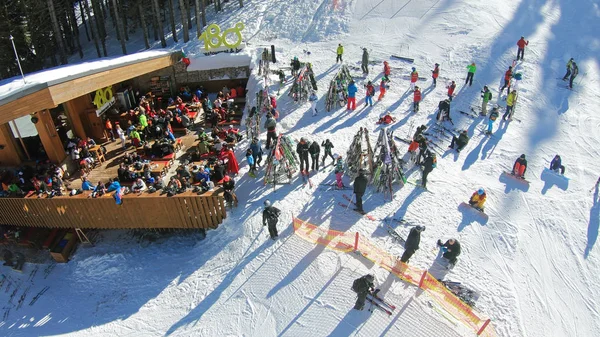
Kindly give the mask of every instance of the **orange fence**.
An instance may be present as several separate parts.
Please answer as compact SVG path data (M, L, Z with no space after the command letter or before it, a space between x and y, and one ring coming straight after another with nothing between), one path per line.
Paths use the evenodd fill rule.
M293 218L294 232L299 236L311 242L323 245L331 249L344 252L356 252L405 281L422 289L430 296L445 310L458 320L470 327L479 336L495 337L496 335L489 318L484 318L479 314L474 312L470 306L464 303L430 274L426 271L404 263L398 258L378 247L358 233L349 233L325 229L297 218Z

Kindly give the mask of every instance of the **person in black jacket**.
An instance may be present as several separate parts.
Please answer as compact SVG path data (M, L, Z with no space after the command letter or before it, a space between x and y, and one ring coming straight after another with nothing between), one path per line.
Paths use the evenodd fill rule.
M366 299L368 294L372 293L374 290L374 275L368 274L357 279L353 281L352 290L357 293L357 299L355 303L354 309L359 310L363 310Z
M278 236L278 232L276 227L281 211L277 208L271 205L271 203L269 200L265 200L264 205L265 207L262 214L263 220L263 226L268 225L268 228L271 239L275 240Z
M443 244L442 244L440 239L437 243L439 247L444 247L445 253L444 251L443 257L447 259L448 260L450 264L455 265L457 261L457 257L460 255L461 251L461 247L459 242L455 239L451 238Z
M422 188L426 188L428 174L432 171L435 166L435 156L430 151L426 151L426 158L424 161L423 165L422 182Z
M301 138L296 150L299 156L300 164L300 168L301 174L304 174L305 170L305 166L307 172L309 168L308 156L309 158L309 146L305 138Z
M516 177L524 179L524 175L526 171L527 165L526 155L522 154L515 162L514 166L513 167L513 173Z
M354 193L356 197L356 206L355 210L361 213L364 213L362 201L362 198L365 192L367 186L368 180L365 176L364 173L365 173L364 169L360 169L359 172L358 176L355 178L354 183Z
M211 181L215 182L216 183L221 181L224 177L224 168L223 166L216 163L213 168L211 176Z
M459 135L458 137L453 136L449 148L454 148L456 144L456 151L460 153L460 152L468 143L470 139L468 135L467 130L463 130Z
M311 164L311 168L314 172L314 170L318 171L319 167L319 161L320 147L318 143L319 142L313 141L309 147L309 151L311 158L312 163Z
M401 258L401 262L407 263L412 256L419 248L421 232L425 231L425 226L414 226L410 231L405 243L405 250Z
M439 102L438 109L439 110L436 119L440 121L447 120L451 120L450 115L450 99L446 99Z
M322 164L325 165L325 160L327 157L328 156L333 160L332 164L335 164L335 158L333 157L332 150L334 147L334 145L329 141L331 140L327 139L320 145L324 148L324 155L322 160Z
M426 125L422 125L418 127L417 126L416 132L414 134L412 139L415 141L417 140L418 136L420 136L427 128L427 126Z

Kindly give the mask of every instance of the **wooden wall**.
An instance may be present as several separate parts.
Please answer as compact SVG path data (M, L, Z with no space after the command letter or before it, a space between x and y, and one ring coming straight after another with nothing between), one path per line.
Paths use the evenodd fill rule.
M53 163L60 163L67 157L61 140L58 134L50 112L48 110L44 110L36 113L34 116L38 118L38 121L35 125L36 129L38 132L40 139L48 157Z
M0 166L17 166L21 163L21 159L14 137L10 128L9 124L2 124L0 127L0 145L4 146L0 151Z
M89 109L94 109L90 96L91 95L87 94L71 100L64 103L67 114L72 127L72 130L75 135L83 139L87 139L87 134L83 125L81 115Z

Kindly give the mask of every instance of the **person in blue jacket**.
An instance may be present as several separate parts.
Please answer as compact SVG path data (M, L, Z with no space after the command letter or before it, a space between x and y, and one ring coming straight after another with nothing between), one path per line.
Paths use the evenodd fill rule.
M349 85L348 86L348 98L347 109L350 110L355 110L356 108L356 94L358 89L354 81L350 81Z
M561 157L557 154L551 162L550 165L550 169L558 173L559 169L561 175L564 175L565 169L565 168L561 163Z

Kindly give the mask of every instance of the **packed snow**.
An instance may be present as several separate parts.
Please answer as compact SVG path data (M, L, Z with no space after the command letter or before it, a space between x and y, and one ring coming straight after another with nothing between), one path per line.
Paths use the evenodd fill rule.
M468 130L471 140L461 153L444 152L430 176L427 191L411 185L396 186L392 202L369 188L365 198L365 210L375 218L393 217L428 226L410 263L423 269L435 270L436 240L455 237L464 248L456 267L440 276L463 283L481 293L476 310L490 317L498 336L596 336L600 326L600 297L596 282L600 269L597 242L600 211L596 184L600 142L595 133L600 121L594 110L600 105L598 41L600 9L595 1L496 1L470 0L282 1L246 1L243 10L230 0L224 13L209 16L225 28L243 20L248 44L242 53L253 61L253 77L248 86L250 100L261 87L256 62L263 47L276 45L278 63L272 67L286 67L293 56L312 63L318 84L318 115L313 117L308 103L299 104L288 98L289 80L278 97L279 130L295 139L332 140L336 152L344 155L359 127L368 128L373 145L381 126L374 123L388 110L398 120L389 127L398 135L406 138L410 125L433 124L438 102L446 97L445 82L455 80L458 86L451 110L455 128ZM196 235L174 235L141 247L124 232L106 232L95 247L80 247L69 263L58 265L47 276L44 267L29 281L29 271L20 276L3 269L21 287L9 304L14 287L0 293L0 301L13 308L0 324L2 336L58 335L289 336L472 336L476 334L437 306L428 296L356 254L337 253L294 236L291 223L292 215L326 228L359 233L399 257L404 249L390 238L381 224L337 205L349 191L328 191L303 185L299 176L289 185L273 187L247 175L248 165L243 161L236 192L241 201L219 228L208 232L204 241ZM480 131L486 121L459 114L481 104L480 91L487 84L503 114L505 102L498 93L504 73L516 55L516 41L523 35L530 43L516 68L523 74L514 121L494 123L494 135L488 138ZM360 68L361 47L367 47L375 64L366 79L358 79L357 111L341 108L325 113L325 99L330 81L341 66L335 64L335 48L339 42L345 46L344 64ZM398 307L390 318L383 313L351 310L356 296L350 289L353 279L372 272L383 295ZM384 59L392 66L390 89L383 100L364 109L364 82L381 79ZM267 199L283 210L278 241L270 240L261 220L262 202ZM488 220L458 206L480 187L486 188ZM413 113L408 76L413 65L426 80L418 82L424 97L418 114ZM529 186L503 175L521 153L527 154ZM561 155L569 181L543 172L556 153ZM561 79L571 56L578 62L580 72L571 91ZM336 181L331 164L310 177L314 185ZM472 62L477 63L474 85L465 88L466 66ZM430 73L435 62L442 68L436 89L431 86ZM182 45L188 55L198 58L200 43ZM245 139L235 152L241 162L248 144ZM27 304L45 286L51 287L32 306ZM390 58L392 54L416 59L413 64ZM20 310L14 308L25 289L28 293ZM409 227L392 224L405 237ZM279 84L273 75L271 87L276 92ZM417 170L408 180L420 178ZM351 69L353 75L360 75L360 69Z

